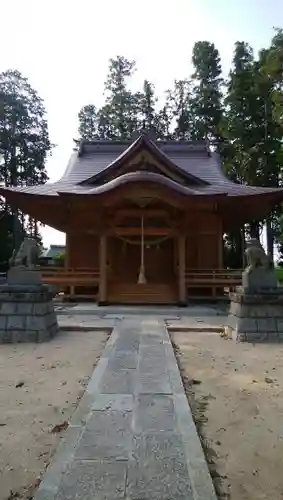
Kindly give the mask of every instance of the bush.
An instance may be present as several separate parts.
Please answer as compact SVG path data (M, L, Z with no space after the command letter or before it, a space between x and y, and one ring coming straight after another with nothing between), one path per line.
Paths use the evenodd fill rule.
M63 266L65 261L65 253L59 253L61 254L57 254L54 258L55 265L59 266Z
M283 268L281 267L277 267L276 269L276 273L278 281L281 283L283 283Z

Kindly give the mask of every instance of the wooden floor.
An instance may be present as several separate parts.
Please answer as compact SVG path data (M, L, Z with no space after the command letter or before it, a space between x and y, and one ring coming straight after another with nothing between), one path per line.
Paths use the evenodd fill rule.
M72 299L92 300L94 301L98 300L99 280L99 269L76 268L50 267L41 267L43 282L58 287L58 293L63 294L65 298ZM185 276L188 299L206 299L204 300L227 298L228 292L234 289L241 284L242 270L227 270L223 269L213 270L195 270L187 269ZM107 285L108 294L107 297L107 302L111 303L132 304L173 304L178 302L177 289L177 284L157 284L149 283L145 285L139 285L136 283L111 283L111 280Z

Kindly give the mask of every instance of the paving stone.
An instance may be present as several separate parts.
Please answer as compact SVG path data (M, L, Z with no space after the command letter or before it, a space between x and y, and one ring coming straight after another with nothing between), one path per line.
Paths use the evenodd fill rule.
M134 407L134 399L133 395L125 394L110 395L108 394L98 394L95 398L91 408L92 411L97 410L113 410L132 411Z
M141 345L140 348L139 353L140 357L149 358L164 359L165 359L165 348L164 344L160 345L150 346L145 345Z
M194 500L187 469L185 461L174 458L165 458L157 461L153 459L146 462L142 462L134 459L130 460L127 478L126 498L133 500Z
M127 352L131 352L133 353L138 352L139 348L139 340L140 339L136 338L124 337L126 338L118 339L118 340L115 345L115 353L119 353L119 351Z
M139 361L138 368L138 376L152 375L153 376L166 376L168 372L167 367L167 365L165 357L156 358L152 357L146 357L148 358L141 357Z
M131 412L113 411L108 410L104 411L94 411L88 420L77 449L75 457L81 459L92 459L107 460L111 459L122 460L127 460L131 447L131 424L132 416Z
M155 432L172 431L176 430L177 423L175 416L173 399L169 396L161 394L140 394L137 398L137 403L134 412L134 428L135 432Z
M158 375L149 373L144 375L140 374L137 378L136 393L139 394L172 394L172 388L170 382L169 376L164 374Z
M154 334L148 334L148 333L141 336L140 342L142 346L159 346L163 344L163 336Z
M137 367L138 361L138 357L137 353L130 353L126 352L124 355L124 352L118 351L118 354L116 351L116 355L113 359L109 359L108 365L108 369L114 372L120 369L134 369Z
M147 430L146 433L137 434L133 436L132 455L136 460L143 462L150 460L160 460L166 458L178 458L185 461L185 457L182 438L180 434L175 432L167 432L149 433Z
M127 460L131 449L132 442L131 435L129 431L125 433L108 430L107 432L98 432L100 431L92 432L84 431L76 452L75 459L108 460L114 459L117 460Z
M136 370L128 370L110 371L107 369L103 376L99 384L99 389L101 393L106 394L133 394L135 390L135 386Z
M86 430L92 432L117 432L126 433L131 427L132 414L128 411L110 410L108 409L104 411L93 411L90 416L87 422L86 426Z
M117 500L125 498L125 493L126 471L127 466L126 462L112 461L105 462L95 461L90 462L77 460L72 463L71 468L65 473L57 495L55 500L73 500L77 499L84 500Z

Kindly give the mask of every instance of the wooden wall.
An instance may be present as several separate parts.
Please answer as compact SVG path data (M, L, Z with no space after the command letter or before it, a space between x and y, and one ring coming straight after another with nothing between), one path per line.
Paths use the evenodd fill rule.
M186 269L215 269L223 267L222 258L222 230L220 218L215 214L203 214L195 217L187 231L186 250Z
M66 255L67 263L68 267L75 268L99 268L99 239L97 235L87 234L74 234L72 233L67 235L66 242Z
M215 269L223 267L222 256L222 232L221 219L215 214L196 214L189 220L185 230L186 234L186 269ZM107 240L107 261L109 265L109 277L118 277L133 282L136 278L140 263L140 246L136 245L124 244L120 239L110 236ZM66 238L67 254L67 266L74 268L99 268L99 236L92 234L81 234L69 233ZM177 248L172 237L161 244L159 249L154 247L145 250L145 264L152 281L158 281L161 275L163 282L169 282L173 279L176 272L176 266Z

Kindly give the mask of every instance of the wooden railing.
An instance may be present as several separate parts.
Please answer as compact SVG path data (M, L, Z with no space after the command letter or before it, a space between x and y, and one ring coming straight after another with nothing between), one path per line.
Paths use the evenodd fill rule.
M241 284L242 280L242 270L236 269L197 270L196 270L186 269L185 276L186 286L188 290L190 297L190 289L206 289L210 290L212 298L223 296L225 292L231 291Z
M61 267L50 266L46 267L41 267L42 279L43 283L55 286L58 288L58 293L64 293L64 296L70 298L76 298L76 297L88 299L96 299L99 282L99 273L98 269L80 268L67 268Z
M49 266L41 268L43 283L58 287L58 292L64 293L64 297L73 298L78 298L95 300L97 297L99 281L99 270L92 268L67 268L62 267ZM237 286L241 284L242 274L242 270L226 269L219 269L215 270L209 269L205 270L187 269L185 273L185 280L189 298L197 297L210 298L219 298L223 297Z

